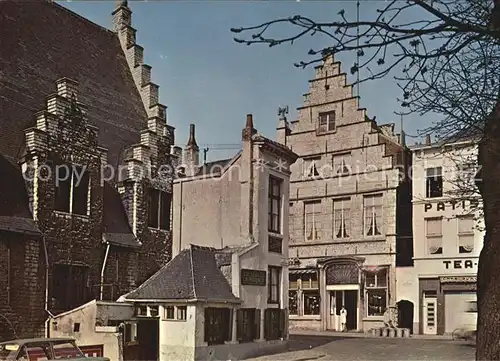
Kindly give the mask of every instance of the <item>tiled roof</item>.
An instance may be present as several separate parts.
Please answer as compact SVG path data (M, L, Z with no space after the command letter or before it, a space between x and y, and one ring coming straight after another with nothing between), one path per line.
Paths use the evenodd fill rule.
M191 245L191 247L182 251L154 275L135 290L125 296L127 300L193 300L223 302L239 302L239 299L232 294L231 287L219 269L216 262L214 251L207 248Z
M24 129L34 125L34 113L45 109L45 98L56 91L56 80L66 77L79 82L79 101L88 105L89 122L99 128L99 145L109 149L108 162L115 166L120 159L123 149L140 141L139 131L146 127L147 117L144 107L119 42L117 34L89 21L58 4L44 0L16 1L0 1L0 33L10 35L0 37L0 153L17 159L24 143Z
M0 154L0 230L28 234L37 235L41 234L33 219L32 214L29 208L29 200L21 170L18 166L12 163Z
M141 245L133 233L132 229L129 224L125 210L119 193L112 185L105 181L104 188L104 205L103 210L104 236L105 240L116 245L128 247L138 247Z

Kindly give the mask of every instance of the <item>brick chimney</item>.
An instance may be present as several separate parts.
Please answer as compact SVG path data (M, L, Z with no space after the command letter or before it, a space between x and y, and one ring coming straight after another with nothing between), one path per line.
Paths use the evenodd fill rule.
M254 128L253 123L253 118L252 114L247 114L246 119L246 123L245 127L242 131L242 139L245 143L245 141L250 141L252 136L257 133L257 130Z
M189 139L185 147L184 152L184 164L186 168L186 175L191 176L195 174L198 168L199 164L199 148L196 141L195 136L195 125L190 123Z
M429 134L426 135L426 140L425 144L426 146L430 146L431 144L431 135Z

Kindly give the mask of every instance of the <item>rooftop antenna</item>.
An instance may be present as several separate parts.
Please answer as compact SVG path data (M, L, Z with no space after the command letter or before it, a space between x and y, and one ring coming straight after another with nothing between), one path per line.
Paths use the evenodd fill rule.
M207 156L208 150L209 152L209 147L205 147L203 150L203 164L206 164Z
M357 91L357 95L359 98L360 94L360 91L359 86L360 88L359 80L360 82L360 77L359 72L360 74L360 67L359 69L360 64L359 43L359 18L360 8L360 4L359 0L357 2L357 12L356 16L357 20L357 50L358 48L357 55L357 64L358 68L357 75L357 81L356 85Z

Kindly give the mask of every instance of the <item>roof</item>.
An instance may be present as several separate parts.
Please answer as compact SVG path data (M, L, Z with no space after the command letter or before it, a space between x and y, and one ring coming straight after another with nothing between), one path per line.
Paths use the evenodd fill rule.
M33 219L32 214L29 208L29 197L25 186L25 182L19 166L13 164L6 158L0 154L0 230L33 235L42 235Z
M197 170L196 176L205 175L216 174L220 174L225 167L235 158L233 157L234 158L223 159L205 163Z
M252 136L252 140L257 143L262 143L266 146L267 150L268 150L286 158L292 164L300 157L295 153L288 147L285 145L270 139L259 134L255 134Z
M0 346L2 344L16 344L20 345L28 343L43 342L48 342L75 341L75 339L70 337L61 337L59 338L36 338L18 339L2 342L0 342Z
M454 133L442 139L438 143L438 145L442 145L459 142L471 141L478 140L482 137L483 133L482 125L478 124L477 126L470 126L460 129Z
M142 300L146 301L159 300L191 300L219 302L227 302L238 303L239 299L234 296L231 290L231 287L224 276L218 268L215 257L215 253L212 249L191 245L191 247L182 251L155 274L135 290L125 296L125 300Z
M103 209L104 237L105 241L115 245L129 247L140 247L141 244L135 236L129 223L125 209L122 202L121 197L117 190L112 185L105 181L104 186L104 205Z
M90 21L53 2L39 0L35 1L0 1L0 33L10 35L0 37L0 111L2 118L0 125L0 154L18 159L24 142L24 129L34 126L34 113L45 109L46 96L56 92L56 81L65 77L79 82L78 100L88 106L89 122L99 128L98 139L99 145L108 149L108 162L115 166L120 159L123 149L141 141L139 131L145 128L147 123L147 115L120 44L117 34Z

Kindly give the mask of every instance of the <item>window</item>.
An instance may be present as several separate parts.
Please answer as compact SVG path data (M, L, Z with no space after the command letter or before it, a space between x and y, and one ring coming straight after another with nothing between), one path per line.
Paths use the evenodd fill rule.
M83 353L78 349L74 343L70 342L61 342L59 343L54 343L53 346L55 360L56 359L80 358L81 358L85 357Z
M317 157L312 157L304 158L303 161L303 176L307 178L316 177L320 175L318 169L319 166L321 161L321 157Z
M187 318L187 306L177 306L177 320L186 320Z
M351 154L343 154L339 155L334 155L333 158L333 170L334 174L350 174L351 170Z
M48 343L39 343L35 344L27 344L23 346L20 352L17 357L17 360L48 360L52 359L50 344Z
M335 113L334 111L330 111L328 112L324 112L319 114L319 115L318 133L323 133L333 131L335 130Z
M364 234L367 236L374 236L381 235L382 228L382 214L383 198L381 194L364 196Z
M268 303L276 303L276 304L280 302L280 287L281 271L281 267L269 266L268 273L268 299Z
M149 202L148 223L148 227L155 228L165 230L170 230L170 215L172 195L169 193L151 188L149 191Z
M426 197L428 198L443 197L443 186L442 167L437 167L435 168L430 168L426 169Z
M205 335L204 340L210 345L223 344L227 341L231 341L231 333L232 327L231 312L232 310L228 308L205 308Z
M289 306L290 314L299 316L310 315L319 315L320 309L320 296L318 278L317 272L310 272L297 274L291 273L289 276ZM303 270L299 270L299 272L304 272Z
M458 223L459 253L471 253L474 249L474 216L466 216L462 217L457 218Z
M386 311L387 307L388 277L388 268L384 268L373 272L366 271L365 276L365 285L367 304L367 312L368 316L383 316Z
M237 310L237 340L241 342L250 342L260 338L260 326L261 310L253 308L245 308Z
M466 187L475 186L475 177L477 173L477 164L472 162L465 162L457 167L457 174L458 172L457 181L457 185L459 188Z
M168 306L164 308L164 319L167 320L171 320L175 319L175 310L173 306Z
M81 215L88 215L88 210L89 187L90 181L89 172L84 170L86 168L59 164L56 166L55 193L55 210L70 213Z
M56 264L53 269L52 280L52 296L55 300L54 308L59 311L73 309L83 304L89 300L87 275L88 271L86 267L74 265L70 265Z
M277 237L269 236L268 239L268 251L271 252L275 253L282 254L282 239Z
M350 232L350 199L346 197L346 199L333 200L333 230L334 238L340 239L343 238L349 238Z
M267 340L276 340L282 337L284 337L285 333L286 315L285 310L276 308L269 308L264 311L264 338Z
M305 239L309 241L321 239L321 229L320 220L322 212L321 211L321 201L305 202L304 205L304 223Z
M425 221L427 247L429 254L443 254L442 241L442 218L426 218Z
M282 187L282 180L271 176L269 178L268 208L268 231L275 233L281 233L281 209Z

